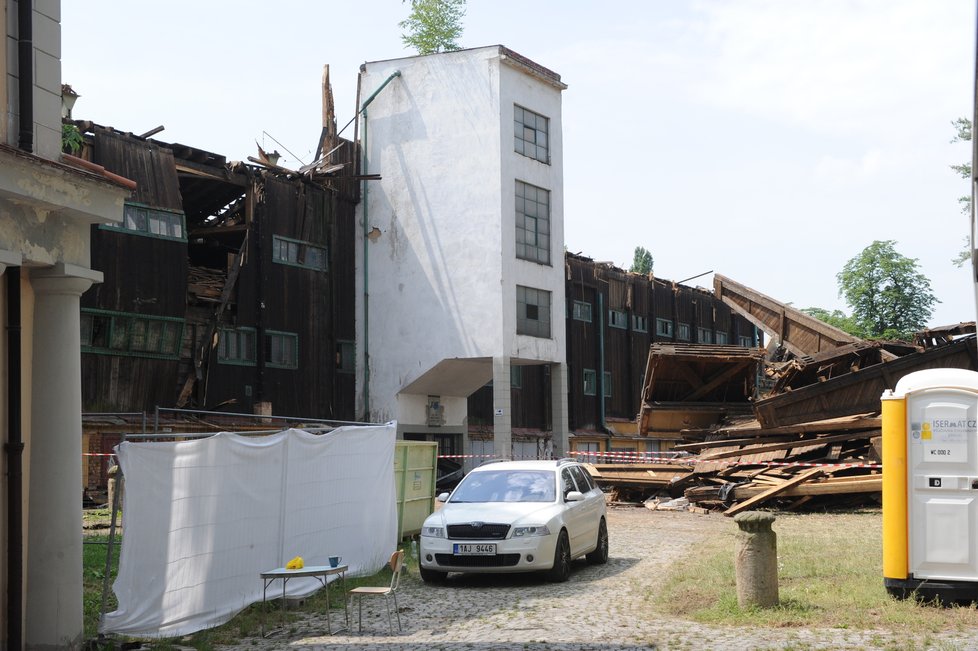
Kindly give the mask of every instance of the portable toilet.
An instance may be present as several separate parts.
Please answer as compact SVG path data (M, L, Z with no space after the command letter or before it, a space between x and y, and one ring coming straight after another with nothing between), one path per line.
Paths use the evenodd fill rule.
M882 397L883 463L883 570L885 587L890 594L903 598L912 596L949 602L978 600L978 396L978 372L960 369L941 368L918 371L904 376L893 391L886 390Z

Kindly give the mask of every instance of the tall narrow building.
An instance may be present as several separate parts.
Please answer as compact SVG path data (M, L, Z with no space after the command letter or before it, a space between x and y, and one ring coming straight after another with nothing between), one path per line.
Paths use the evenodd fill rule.
M541 365L548 369L553 454L567 452L567 412L561 94L566 87L555 72L499 45L452 52L367 63L361 67L359 137L363 147L361 173L366 177L359 211L357 293L358 413L367 421L397 420L399 435L408 439L426 437L440 441L443 451L468 452L466 398L491 380L493 387L493 433L496 456L512 457L511 377L516 366Z

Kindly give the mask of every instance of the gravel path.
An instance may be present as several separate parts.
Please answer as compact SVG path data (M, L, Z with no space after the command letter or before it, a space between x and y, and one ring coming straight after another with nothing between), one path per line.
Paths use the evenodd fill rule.
M267 639L247 638L234 647L266 651L293 649L394 650L543 650L568 651L614 649L653 649L747 651L767 649L902 649L946 651L978 651L978 631L946 637L936 646L926 647L923 639L875 631L711 627L657 614L646 605L647 596L655 591L658 578L697 541L735 526L730 519L717 515L699 515L620 507L608 509L612 556L605 566L591 566L577 560L570 580L562 584L547 583L542 577L517 575L453 576L445 586L427 586L414 573L403 575L399 600L403 632L389 636L382 599L364 600L364 634L325 636L322 619L311 616L295 626L290 637L280 633Z

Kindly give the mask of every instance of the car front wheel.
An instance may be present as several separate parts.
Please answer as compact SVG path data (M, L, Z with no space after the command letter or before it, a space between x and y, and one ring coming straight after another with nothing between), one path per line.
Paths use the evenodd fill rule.
M597 565L606 563L609 557L609 537L606 522L603 518L600 522L596 548L591 552L586 555L587 562L592 565Z
M553 565L551 569L548 573L548 579L552 582L563 582L567 581L570 575L571 565L571 558L569 542L566 531L561 530L556 544Z
M448 573L439 571L427 569L423 567L420 567L420 576L423 582L433 584L439 584L445 582Z

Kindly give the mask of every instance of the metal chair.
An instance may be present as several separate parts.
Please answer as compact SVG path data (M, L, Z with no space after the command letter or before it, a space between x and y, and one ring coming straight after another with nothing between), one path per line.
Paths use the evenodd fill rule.
M362 596L379 595L384 597L387 609L388 621L391 634L393 634L393 630L391 614L391 601L398 623L398 632L402 631L396 599L396 592L398 588L400 575L405 553L403 550L396 550L391 556L388 564L392 572L390 585L374 587L368 586L360 586L347 591L350 596L356 595L358 606L358 632L362 632Z

